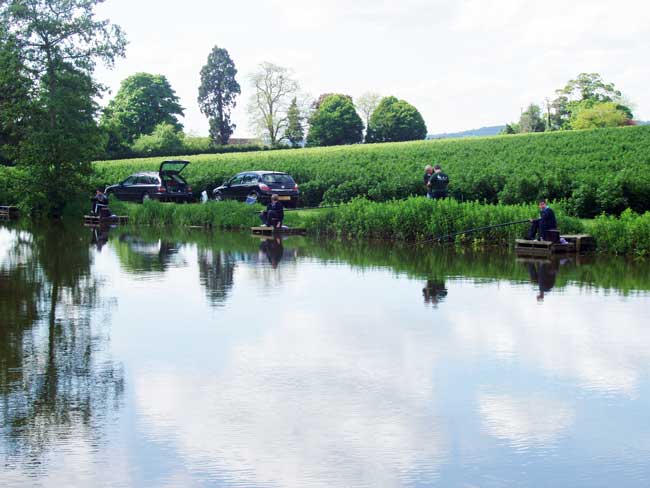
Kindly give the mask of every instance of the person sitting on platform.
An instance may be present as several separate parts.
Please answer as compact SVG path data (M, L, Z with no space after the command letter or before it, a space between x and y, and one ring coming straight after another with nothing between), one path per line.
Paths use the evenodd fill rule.
M548 231L557 231L557 223L555 215L552 209L548 207L545 200L539 200L540 217L537 219L530 219L531 227L526 238L533 241L539 233L539 240L545 240L556 241L550 236Z
M279 196L276 194L271 195L271 202L267 207L265 211L261 212L260 217L262 221L263 225L276 228L281 228L283 223L284 215L284 209L282 204L279 200Z
M101 189L97 189L95 196L91 197L92 207L92 215L98 216L102 216L102 214L111 213L108 210L108 198Z

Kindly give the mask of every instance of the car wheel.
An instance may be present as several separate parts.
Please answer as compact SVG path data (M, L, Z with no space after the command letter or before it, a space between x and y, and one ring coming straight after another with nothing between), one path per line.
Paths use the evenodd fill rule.
M254 204L258 202L260 198L259 194L257 192L253 191L247 196L246 201L247 204Z
M146 193L142 196L142 203L144 203L151 200L150 194Z
M215 202L216 201L223 201L224 199L223 195L222 193L218 191L213 194Z

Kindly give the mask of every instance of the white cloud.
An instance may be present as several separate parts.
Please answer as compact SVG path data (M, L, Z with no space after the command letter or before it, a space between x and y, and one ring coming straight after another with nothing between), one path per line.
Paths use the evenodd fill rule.
M421 110L431 132L458 130L515 120L520 108L533 101L538 103L581 71L600 72L606 80L612 81L635 103L638 118L650 119L650 93L644 88L650 72L641 64L650 49L649 3L635 0L615 4L604 0L580 0L569 3L557 0L542 3L500 0L374 2L276 0L268 2L250 0L227 4L187 0L180 9L175 2L111 0L100 11L125 28L130 40L126 60L118 61L116 71L99 70L98 77L115 91L122 79L138 70L166 74L186 108L186 129L207 134L207 123L196 105L200 69L215 43L228 49L238 68L242 94L234 114L238 136L249 134L245 105L251 93L246 76L262 61L269 60L294 69L306 92L316 95L337 90L355 96L369 90L405 98Z
M479 396L479 409L485 430L491 435L508 441L514 447L518 449L539 448L548 448L573 424L575 415L572 409L564 403L550 399L542 395L518 396L485 393Z

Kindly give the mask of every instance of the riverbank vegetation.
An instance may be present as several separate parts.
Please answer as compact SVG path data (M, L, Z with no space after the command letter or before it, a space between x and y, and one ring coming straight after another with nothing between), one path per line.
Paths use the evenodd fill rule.
M361 145L187 157L192 163L183 174L196 191L211 190L236 173L249 170L265 169L289 172L300 185L303 206L341 203L360 197L375 201L385 201L423 194L422 175L425 164L440 163L451 179L450 193L457 201L476 201L488 203L521 204L535 202L539 197L563 202L567 213L582 218L591 218L602 213L617 215L628 207L639 213L650 209L650 126L555 132L496 137ZM115 184L136 171L158 170L161 158L95 162L92 186Z
M432 200L420 197L384 202L374 202L360 198L335 207L312 210L286 211L285 225L305 228L311 236L418 242L435 240L465 230L525 220L537 215L536 205L485 205L475 202L458 202L452 199ZM258 216L263 207L231 201L192 205L165 204L152 201L141 205L119 203L112 206L114 212L127 215L133 225L174 226L193 226L232 230L247 229L260 223ZM650 254L650 211L642 215L627 210L620 217L601 216L593 220L581 220L569 215L562 205L554 205L562 234L589 233L595 236L599 250L610 253L642 256ZM514 225L459 235L441 241L476 246L492 246L511 247L515 239L523 237L528 227L527 222Z

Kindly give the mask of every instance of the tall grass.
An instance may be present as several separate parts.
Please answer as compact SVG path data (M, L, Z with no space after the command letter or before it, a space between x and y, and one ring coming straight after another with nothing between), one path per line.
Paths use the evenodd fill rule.
M304 227L312 234L326 236L340 236L358 238L405 240L411 241L431 239L467 229L505 223L535 217L538 211L534 205L485 205L474 202L460 203L451 199L431 200L420 197L413 197L408 199L385 202L374 202L364 199L357 199L337 207L303 212L285 211L287 225ZM188 226L208 226L227 229L244 229L259 224L258 212L263 208L258 205L252 206L236 202L211 202L193 205L168 204L151 201L141 205L119 203L111 206L115 213L126 212L133 224ZM524 235L527 225L523 224L456 237L458 243L492 244L509 244L516 238ZM557 215L563 232L578 232L583 230L583 224L577 219L567 216L560 210Z

